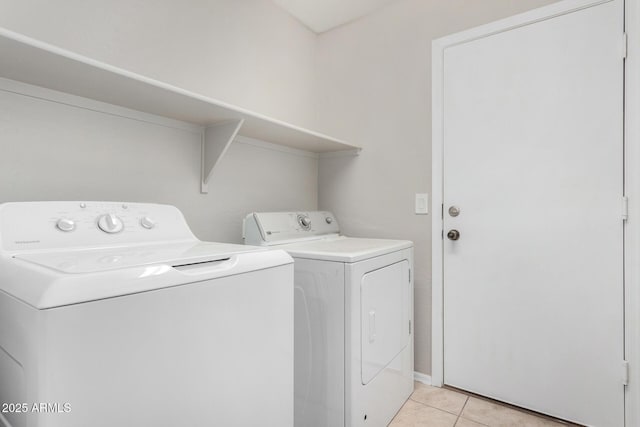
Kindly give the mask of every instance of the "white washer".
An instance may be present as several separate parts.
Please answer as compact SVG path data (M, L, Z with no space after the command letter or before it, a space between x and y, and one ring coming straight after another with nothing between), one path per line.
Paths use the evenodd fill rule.
M338 222L330 212L279 212L275 213L252 213L245 218L243 235L246 244L269 246L286 250L295 260L295 426L300 427L354 427L358 426L381 427L388 424L413 391L413 281L411 273L413 266L413 244L409 241L341 237Z
M293 426L293 260L283 251L271 251L239 245L201 242L194 237L178 208L166 205L101 202L28 202L0 204L0 404L0 425L15 427L212 426Z

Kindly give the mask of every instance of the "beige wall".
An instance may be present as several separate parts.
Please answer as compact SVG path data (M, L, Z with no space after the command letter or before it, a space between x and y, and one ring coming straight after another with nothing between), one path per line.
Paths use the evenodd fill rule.
M265 149L242 143L233 144L215 172L208 196L199 193L199 139L192 133L0 92L0 200L105 199L170 203L182 208L197 235L204 239L239 242L241 217L251 210L327 209L336 212L346 233L356 236L406 238L416 242L416 370L430 374L430 217L413 215L414 192L431 192L430 165L430 45L432 39L548 3L554 0L400 0L365 18L317 37L267 0L192 0L185 2L166 0L64 0L0 0L0 25L129 70L299 125L308 126L364 146L361 156L321 160L319 170L316 158Z
M0 91L0 201L25 200L120 200L176 204L185 214L196 235L202 239L241 242L241 220L246 213L256 210L276 210L313 209L317 207L317 158L266 149L243 143L234 143L215 171L207 195L199 194L200 164L200 140L197 134L12 94ZM313 101L311 95L315 79L313 58L316 36L268 0L192 0L185 2L166 0L67 0L59 2L44 0L0 0L0 25L5 27L94 58L299 125L308 125L312 116Z
M115 116L0 91L0 202L28 200L106 200L173 204L181 208L194 232L200 239L241 243L241 223L243 216L254 210L276 210L315 209L317 202L317 158L263 148L235 141L214 171L208 194L200 194L200 133ZM288 189L279 192L273 188Z
M345 232L350 235L409 239L415 241L415 359L416 371L431 374L431 302L430 217L413 214L415 193L431 191L431 123L431 41L436 38L553 2L548 0L401 0L371 15L320 36L317 49L318 97L320 130L363 146L361 156L354 158L345 157L321 160L319 172L319 208L335 211Z

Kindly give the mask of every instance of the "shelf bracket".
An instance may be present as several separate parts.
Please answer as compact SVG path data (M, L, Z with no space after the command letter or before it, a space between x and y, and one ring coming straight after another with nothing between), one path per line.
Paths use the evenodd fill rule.
M208 193L208 184L214 169L218 162L224 155L244 122L244 119L234 119L217 123L206 127L204 130L202 138L201 193Z

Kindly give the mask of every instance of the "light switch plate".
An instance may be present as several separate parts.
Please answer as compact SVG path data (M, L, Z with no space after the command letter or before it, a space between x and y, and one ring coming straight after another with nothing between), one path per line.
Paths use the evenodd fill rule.
M428 214L428 209L429 197L428 193L416 193L415 196L415 214L419 214L423 215Z

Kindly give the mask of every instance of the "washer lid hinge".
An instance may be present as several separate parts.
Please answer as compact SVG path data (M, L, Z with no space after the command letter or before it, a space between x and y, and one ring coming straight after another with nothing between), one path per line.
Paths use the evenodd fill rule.
M628 361L624 360L622 365L623 369L623 377L622 379L623 385L627 386L629 383L629 365Z
M628 198L627 196L623 196L622 201L622 217L623 221L626 221L628 218Z

